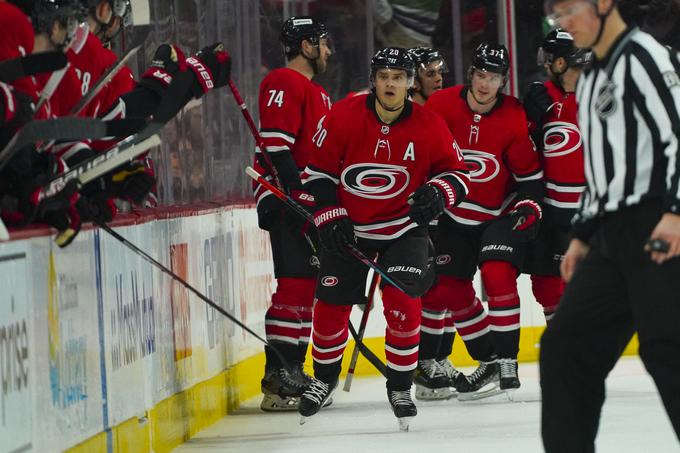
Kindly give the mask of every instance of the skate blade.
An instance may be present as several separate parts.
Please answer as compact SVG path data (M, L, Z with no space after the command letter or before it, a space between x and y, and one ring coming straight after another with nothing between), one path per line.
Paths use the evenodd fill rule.
M299 425L304 425L309 417L304 416L300 415L299 421Z
M482 399L487 398L501 394L503 391L498 387L494 387L487 390L479 392L459 393L458 396L458 400L463 402L470 401L474 401Z
M515 402L515 396L517 389L505 389L507 390L503 390L503 391L510 402Z
M434 389L424 388L418 388L417 386L415 394L416 399L426 401L443 400L447 400L453 397L454 395L449 388Z
M400 431L406 432L409 431L409 426L411 421L414 417L412 416L410 417L404 417L398 418L398 420Z

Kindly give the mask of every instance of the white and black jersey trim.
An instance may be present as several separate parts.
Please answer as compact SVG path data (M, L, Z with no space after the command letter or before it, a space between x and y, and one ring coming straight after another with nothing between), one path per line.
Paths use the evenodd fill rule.
M587 184L576 221L583 221L652 199L664 199L666 210L680 213L680 159L679 153L680 121L680 66L677 53L658 43L651 35L632 28L625 32L614 45L607 60L596 62L593 67L586 70L579 80L576 92L579 106L578 117L584 140L585 173Z
M330 173L324 171L316 167L311 166L307 166L304 173L305 173L302 180L303 185L319 179L327 179L331 181L336 185L339 185L340 181L339 177Z

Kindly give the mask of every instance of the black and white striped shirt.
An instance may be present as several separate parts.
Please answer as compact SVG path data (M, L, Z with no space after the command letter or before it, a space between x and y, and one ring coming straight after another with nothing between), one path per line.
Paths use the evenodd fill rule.
M606 58L595 62L579 79L576 93L579 106L578 118L584 141L586 190L581 199L581 206L575 220L577 225L607 213L648 200L663 199L665 211L680 214L680 59L677 52L663 46L650 35L635 28L628 30L615 42Z

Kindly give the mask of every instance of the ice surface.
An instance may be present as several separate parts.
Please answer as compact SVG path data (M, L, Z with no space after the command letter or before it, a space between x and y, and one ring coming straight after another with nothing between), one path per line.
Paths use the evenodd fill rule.
M206 429L174 451L179 452L263 452L320 453L407 452L430 453L449 452L472 453L526 453L543 451L540 436L540 394L537 364L521 364L519 370L522 386L515 395L516 402L511 403L503 396L475 402L460 403L456 400L432 402L416 401L419 413L411 423L409 432L401 432L387 402L383 378L355 378L350 394L338 389L333 405L322 410L300 427L298 413L267 414L259 410L260 396L245 403L243 408ZM597 453L666 453L680 451L680 447L666 415L653 383L638 358L621 359L607 381L607 400L605 404L597 444Z

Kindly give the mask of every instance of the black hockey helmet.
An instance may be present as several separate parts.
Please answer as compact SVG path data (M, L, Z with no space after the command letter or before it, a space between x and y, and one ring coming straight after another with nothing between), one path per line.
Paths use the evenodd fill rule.
M413 78L415 74L415 63L409 54L409 51L400 47L387 47L380 50L372 57L370 65L371 69L370 78L373 79L378 69L388 68L389 69L400 69L405 70L408 78Z
M575 48L573 41L573 37L566 31L560 28L558 28L549 32L544 39L542 44L538 51L537 58L537 63L540 67L546 64L551 64L558 58L564 58L569 67L576 67L585 65L591 60L592 54L589 50Z
M441 53L428 47L416 47L408 50L409 55L413 61L416 69L421 68L424 68L432 62L441 61L441 72L448 72L448 67ZM416 70L415 75L417 79L418 76L418 71Z
M481 43L475 50L472 58L471 69L478 69L484 71L502 74L503 76L507 76L510 64L508 48L501 44Z
M54 22L58 22L67 30L67 35L66 42L62 45L68 45L73 38L80 23L85 20L86 13L82 6L78 0L35 0L33 6L31 14L31 19L36 33L44 33L51 34Z
M317 20L309 16L294 16L285 21L282 27L280 35L280 40L284 47L284 51L288 59L292 59L301 53L302 41L306 40L315 46L319 45L322 38L328 38L328 33L325 25Z

